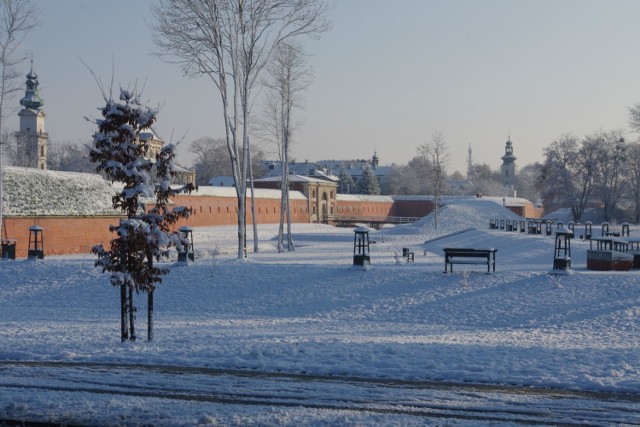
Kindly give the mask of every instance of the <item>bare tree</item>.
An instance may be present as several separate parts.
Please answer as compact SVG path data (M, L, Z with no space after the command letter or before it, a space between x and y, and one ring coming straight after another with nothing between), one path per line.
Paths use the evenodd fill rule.
M539 179L538 187L546 204L554 201L571 207L574 222L580 222L585 209L592 200L598 164L598 151L599 140L590 138L586 138L580 143L579 139L571 134L565 134L550 144L544 151L545 158Z
M540 193L536 185L542 170L542 165L537 162L526 165L520 169L516 179L516 187L518 196L534 202L540 199Z
M291 232L291 224L289 190L289 155L294 132L301 124L294 119L294 111L303 107L302 95L311 82L312 76L305 53L299 45L287 42L282 42L275 48L273 60L267 67L268 77L264 80L264 84L267 89L267 95L265 104L265 121L266 135L276 144L282 166L281 173L281 208L278 241L278 248L280 252L284 251L284 224L286 216L287 228L287 247L289 251L295 250Z
M198 186L209 185L211 178L218 176L231 176L232 174L225 138L219 138L203 137L191 142L189 149L191 153L195 155L194 163L197 179ZM261 163L264 159L264 152L256 146L253 146L251 156L251 166L254 172L254 176L259 177L264 173L264 169Z
M640 103L638 103L634 106L629 108L629 125L635 132L639 132L640 134Z
M38 24L35 9L29 0L1 0L0 5L0 126L0 238L2 238L3 214L2 210L4 163L3 153L12 141L9 133L4 126L4 120L6 117L5 102L21 88L17 83L20 76L17 66L28 58L24 55L19 54L20 45L25 36Z
M619 201L625 189L627 182L626 176L627 144L622 136L621 131L610 131L606 132L599 132L586 138L597 143L598 155L596 182L596 195L602 203L604 208L604 221L611 221Z
M437 231L438 227L438 209L440 202L440 197L446 192L446 185L447 173L446 169L449 158L448 147L441 132L437 131L433 132L430 142L422 145L418 147L418 154L426 160L430 167L430 176L433 187L435 218L434 224Z
M472 194L480 194L497 196L502 194L503 190L501 171L496 170L492 170L488 164L484 163L471 163L468 168L467 177L472 183Z
M630 144L628 148L627 173L628 186L627 188L630 200L633 207L633 219L636 224L640 223L640 142L637 141Z
M68 142L54 143L49 146L47 152L47 169L52 170L94 173L95 167L91 162L89 158L91 147L89 144L79 144L66 141Z
M153 27L156 44L160 50L158 56L181 65L185 76L208 76L220 92L226 141L236 189L238 210L238 259L244 258L246 241L245 226L245 202L247 190L250 117L256 84L275 47L285 40L304 35L316 36L329 28L325 17L327 6L325 0L161 0L151 9L157 21Z

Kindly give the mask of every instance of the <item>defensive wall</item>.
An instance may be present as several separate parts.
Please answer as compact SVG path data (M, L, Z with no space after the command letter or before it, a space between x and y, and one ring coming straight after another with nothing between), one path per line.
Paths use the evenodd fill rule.
M51 216L34 216L30 217L3 217L3 239L8 238L16 240L15 249L16 258L27 258L29 235L29 227L36 225L43 228L44 252L46 256L51 255L84 254L89 253L94 245L102 244L107 248L114 235L109 230L110 225L118 224L119 217L91 216L87 217L69 216L65 217Z
M43 227L44 249L46 255L87 254L95 244L107 245L114 236L109 230L109 225L117 225L122 215L111 208L111 200L115 190L112 185L96 174L45 171L23 168L6 168L3 198L3 216L2 239L15 239L17 243L15 247L16 258L24 258L28 255L29 227L36 225ZM354 217L424 217L434 210L433 196L369 196L336 194L334 215ZM194 227L237 225L237 200L234 187L202 187L189 195L175 196L172 200L175 205L183 205L192 209L193 213L188 219L180 222L176 227L187 225ZM256 216L258 224L278 224L280 219L280 191L272 189L256 189ZM311 211L314 205L301 191L290 191L292 223L319 222L318 218ZM524 217L537 218L536 214L540 209L521 199L506 201L505 207ZM247 198L247 223L252 224L250 199Z

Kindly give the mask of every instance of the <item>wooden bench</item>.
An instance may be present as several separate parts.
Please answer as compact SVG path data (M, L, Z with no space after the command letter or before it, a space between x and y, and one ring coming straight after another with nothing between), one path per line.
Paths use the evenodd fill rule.
M403 248L403 257L405 258L407 262L414 262L414 252L409 250L409 248Z
M449 272L452 272L452 268L453 264L486 264L488 269L488 273L492 272L491 268L495 273L495 255L498 249L482 249L460 248L444 248L445 256L445 268L444 273L447 273L447 266L449 266Z

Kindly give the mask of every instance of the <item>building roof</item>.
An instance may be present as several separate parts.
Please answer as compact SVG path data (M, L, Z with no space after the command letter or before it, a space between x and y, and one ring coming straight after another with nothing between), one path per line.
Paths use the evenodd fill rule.
M316 177L310 176L306 176L293 174L289 176L289 182L296 182L319 183L325 183L332 182L334 181L329 181L325 179L321 179ZM281 182L281 176L270 176L262 178L256 179L255 178L254 182Z

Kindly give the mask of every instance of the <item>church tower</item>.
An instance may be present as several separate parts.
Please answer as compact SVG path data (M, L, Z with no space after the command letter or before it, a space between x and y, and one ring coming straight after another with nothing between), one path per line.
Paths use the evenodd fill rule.
M502 183L505 188L512 189L514 188L515 182L516 167L515 160L517 159L513 154L513 144L509 137L505 145L505 154L501 158L503 162L501 166L501 173Z
M19 102L24 108L17 114L20 118L20 131L16 133L18 148L18 161L20 165L30 167L41 169L47 169L47 151L48 133L45 132L45 114L42 108L44 101L39 97L38 88L39 84L37 75L33 70L33 61L32 59L30 72L27 75L25 95Z

